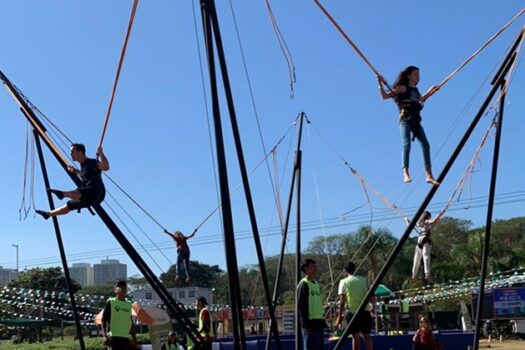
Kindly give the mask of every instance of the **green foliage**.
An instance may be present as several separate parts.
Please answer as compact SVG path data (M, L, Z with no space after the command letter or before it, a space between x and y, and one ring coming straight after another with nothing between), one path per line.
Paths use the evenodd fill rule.
M87 286L81 288L80 293L88 295L98 295L106 297L110 297L114 296L114 284L103 284L99 285Z
M22 349L27 350L79 350L79 342L71 337L65 337L65 340L57 339L41 343L33 343L31 344L27 343L15 344L11 341L2 340L0 343L0 350L18 350ZM85 335L84 340L87 350L106 350L102 343L102 337L90 338ZM140 344L150 344L149 334L136 334L137 339Z
M67 291L65 278L60 267L53 267L49 268L35 268L23 271L17 278L8 283L8 287L46 290L47 291L63 292ZM72 289L75 294L81 287L76 281L72 281Z
M194 261L190 261L189 268L192 281L192 284L202 287L209 288L215 287L217 281L224 273L224 271L220 269L218 265L213 265L213 266ZM181 287L185 286L184 281L176 282L176 266L172 265L167 272L161 274L160 277L163 283L167 288L176 287Z
M21 349L28 350L79 350L79 342L69 339L63 340L54 340L42 343L36 343L30 344L26 343L20 344L14 344L11 342L3 341L0 345L0 350L17 350ZM84 338L87 350L105 350L105 348L102 344L102 338Z

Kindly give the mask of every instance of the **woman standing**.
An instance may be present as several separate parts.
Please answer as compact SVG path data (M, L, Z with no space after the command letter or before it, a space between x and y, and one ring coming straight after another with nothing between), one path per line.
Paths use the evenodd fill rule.
M383 99L393 98L398 106L400 113L399 120L399 124L403 145L402 162L403 160L403 179L406 184L412 182L409 172L409 159L411 144L411 135L413 140L417 139L421 144L425 166L426 174L426 182L435 185L440 185L433 177L431 166L430 146L423 128L421 124L422 119L420 113L426 100L439 90L438 86L431 87L425 94L421 95L417 87L420 79L419 67L409 66L402 71L396 79L391 92L385 92L386 80L381 76L377 76L380 92Z

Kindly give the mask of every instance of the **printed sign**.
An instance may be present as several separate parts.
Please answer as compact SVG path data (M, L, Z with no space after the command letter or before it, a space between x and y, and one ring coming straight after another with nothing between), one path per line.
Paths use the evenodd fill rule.
M525 317L525 288L499 288L493 290L494 308L494 313L496 318L510 318Z

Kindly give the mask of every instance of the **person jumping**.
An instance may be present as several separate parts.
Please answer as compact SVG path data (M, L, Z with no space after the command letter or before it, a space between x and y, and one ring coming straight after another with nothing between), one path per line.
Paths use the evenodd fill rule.
M104 200L106 192L101 175L103 171L108 171L110 166L101 146L97 150L97 156L101 159L99 160L86 157L86 150L84 144L75 143L71 145L70 154L72 159L80 164L80 171L69 164L67 169L70 173L74 173L80 177L81 183L80 187L71 191L64 191L52 189L46 189L55 195L60 201L65 197L70 198L66 205L51 211L35 210L36 213L42 216L46 220L50 217L67 214L72 210L79 210L83 208L88 208L95 204L99 204Z
M439 222L442 216L442 214L431 220L431 212L425 211L417 224L418 238L415 250L412 272L412 279L416 280L421 261L423 259L424 271L425 275L424 280L425 285L430 284L431 274L431 260L430 262L432 244L431 233L433 226ZM409 223L408 218L407 221Z
M177 254L176 275L176 281L179 281L181 277L181 273L184 273L185 282L188 284L191 282L189 268L190 250L187 241L192 238L196 234L197 230L194 230L189 236L185 236L182 232L178 231L172 233L167 230L163 231L172 237L176 243Z
M426 174L426 182L435 185L440 185L433 177L431 166L430 146L423 128L421 124L422 119L420 113L423 108L424 102L440 89L437 85L432 87L422 96L417 87L420 80L420 75L419 68L413 66L409 66L402 71L396 79L391 92L386 93L385 88L386 80L378 74L377 78L381 95L383 99L393 98L398 106L400 112L399 121L399 126L403 142L402 164L403 170L403 179L406 184L412 182L409 172L409 159L411 144L411 133L412 135L412 142L415 138L420 142L423 152Z

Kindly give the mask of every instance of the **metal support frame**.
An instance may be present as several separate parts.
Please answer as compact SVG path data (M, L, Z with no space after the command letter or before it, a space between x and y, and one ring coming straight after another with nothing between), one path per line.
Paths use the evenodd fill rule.
M502 80L499 84L501 91L496 129L496 134L494 146L492 167L490 183L488 204L487 211L484 242L482 256L482 263L480 277L480 282L478 294L478 298L476 308L475 331L474 335L473 348L475 350L479 350L479 342L481 322L481 318L484 298L485 286L490 245L493 211L495 195L497 175L500 150L503 117L504 111L504 105L506 93L506 81Z
M67 264L67 260L59 224L56 215L52 219L58 245L68 293L70 298L71 307L73 314L79 342L80 348L82 350L86 349L76 303L75 298L75 294L72 289L72 284L69 271L69 268ZM33 130L35 142L38 154L45 187L47 189L51 188L46 166L39 135L35 130ZM46 191L50 211L55 209L54 201L50 192Z
M302 156L301 145L304 121L306 118L305 112L301 112L297 118L299 122L298 137L292 174L290 190L288 198L287 207L284 226L283 226L281 246L272 300L272 305L276 307L279 293L286 246L288 235L291 212L294 196L294 191L296 191L297 199L296 205L297 215L296 255L295 278L297 284L301 277L300 264L301 255L300 232L300 184L302 161ZM296 344L301 344L301 330L296 302L296 316L295 320L296 326ZM268 350L270 345L270 334L267 334L266 350Z

